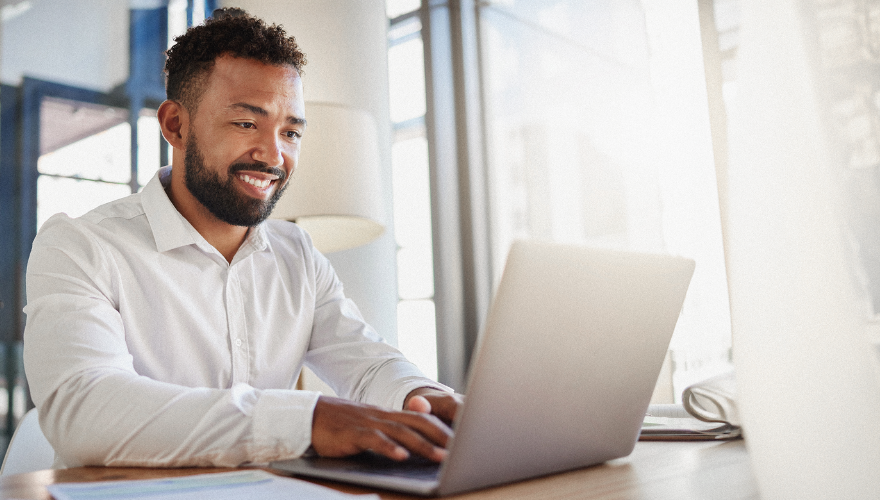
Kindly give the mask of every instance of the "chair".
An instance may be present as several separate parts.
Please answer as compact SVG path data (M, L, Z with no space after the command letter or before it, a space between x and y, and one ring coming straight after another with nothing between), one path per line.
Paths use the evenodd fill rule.
M38 416L35 408L28 411L20 421L11 439L0 469L0 476L50 469L53 465L55 453L52 447L45 437L39 425Z

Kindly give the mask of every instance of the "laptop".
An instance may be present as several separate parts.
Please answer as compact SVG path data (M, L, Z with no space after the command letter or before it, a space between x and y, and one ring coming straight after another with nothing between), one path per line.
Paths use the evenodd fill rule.
M344 482L414 494L442 496L589 466L628 455L633 450L694 269L694 261L679 257L595 249L581 246L519 240L513 244L470 368L465 402L454 423L454 434L446 460L440 465L416 457L401 463L370 453L339 459L308 457L271 463L271 467L296 475Z

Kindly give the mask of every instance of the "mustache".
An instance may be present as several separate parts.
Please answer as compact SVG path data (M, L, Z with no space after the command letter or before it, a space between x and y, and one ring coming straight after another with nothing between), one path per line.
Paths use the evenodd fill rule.
M229 166L228 171L229 175L235 174L236 172L243 171L251 171L265 173L278 177L278 181L280 182L284 181L287 175L285 171L277 167L271 167L262 162L255 162L253 163L235 163Z

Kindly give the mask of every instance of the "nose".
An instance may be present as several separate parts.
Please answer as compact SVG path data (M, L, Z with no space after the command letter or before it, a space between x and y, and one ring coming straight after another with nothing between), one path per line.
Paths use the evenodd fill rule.
M271 134L267 133L262 135L258 144L252 152L252 159L256 161L264 163L271 167L282 167L284 162L283 149L280 138L275 134Z

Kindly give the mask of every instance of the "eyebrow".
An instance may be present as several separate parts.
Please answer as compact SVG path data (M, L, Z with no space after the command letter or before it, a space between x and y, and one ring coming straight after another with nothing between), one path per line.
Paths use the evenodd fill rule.
M255 106L247 103L239 102L229 106L229 108L236 109L242 109L263 117L268 117L269 115L268 111L258 106ZM300 125L298 124L306 125L307 121L303 118L292 116L287 117L286 121L292 125Z

